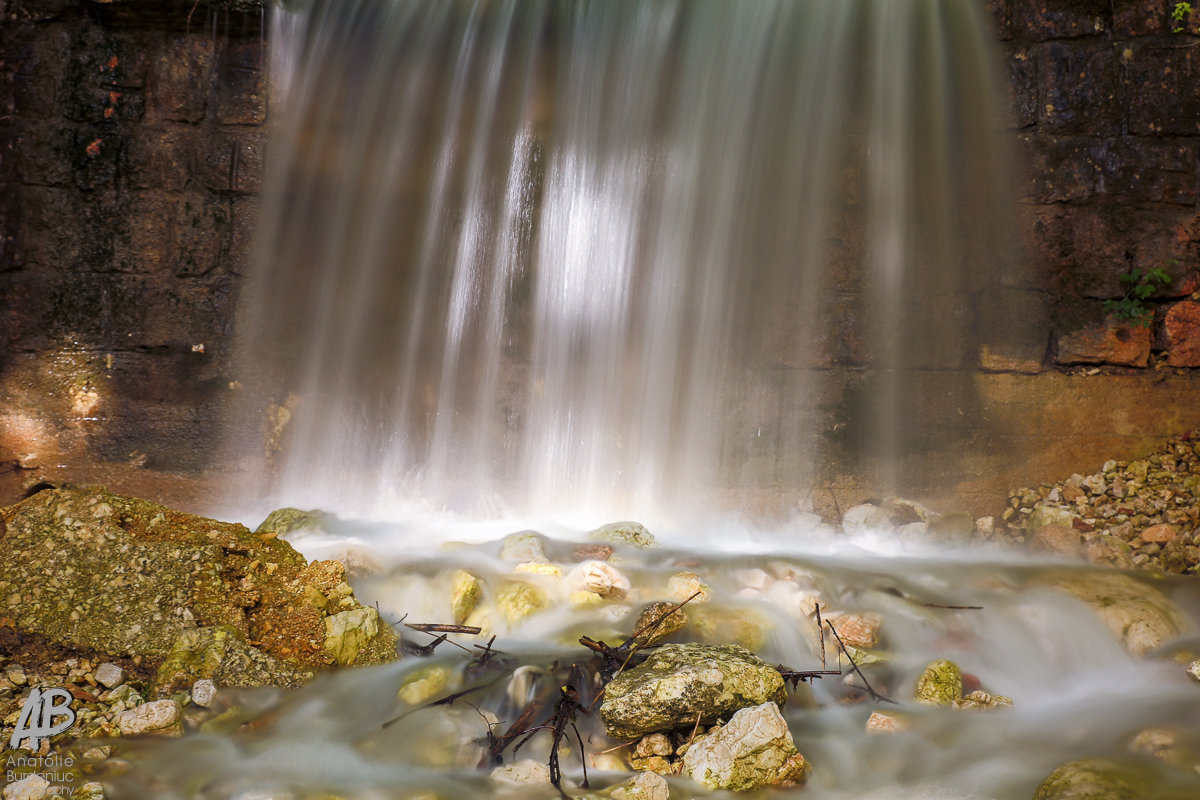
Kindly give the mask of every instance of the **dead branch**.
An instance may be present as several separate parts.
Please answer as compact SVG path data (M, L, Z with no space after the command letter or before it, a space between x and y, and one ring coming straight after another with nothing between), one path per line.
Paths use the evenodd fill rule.
M847 648L834 627L831 623L826 623L837 641L842 652L849 661L852 668L857 675L863 680L865 689L874 699L898 705L897 701L887 697L877 692L872 688L867 679L850 654Z

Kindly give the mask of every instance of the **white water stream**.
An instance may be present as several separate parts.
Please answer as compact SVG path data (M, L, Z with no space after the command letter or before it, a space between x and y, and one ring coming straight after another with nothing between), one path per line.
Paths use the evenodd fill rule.
M803 670L821 667L805 596L838 611L879 613L888 665L867 670L877 689L899 700L911 729L873 737L863 727L876 704L833 676L795 693L785 716L814 773L807 787L763 794L829 800L1026 800L1056 765L1075 758L1122 754L1144 728L1169 728L1183 754L1180 767L1135 754L1164 799L1200 796L1193 764L1200 763L1200 691L1167 652L1132 658L1091 608L1055 587L1068 567L1021 563L992 552L905 552L891 530L843 539L805 514L768 530L715 514L713 505L745 509L762 490L801 493L819 479L830 447L872 458L875 483L898 487L927 454L915 444L929 398L910 387L913 370L952 377L976 357L978 302L1007 270L998 99L983 2L960 0L662 0L654 2L523 0L310 0L279 14L272 40L279 108L262 211L260 269L250 278L241 322L248 415L257 427L270 400L274 461L261 482L242 485L242 504L322 507L359 522L331 522L328 538L295 541L310 558L353 553L367 567L355 589L391 619L450 622L448 583L456 568L469 568L492 596L513 570L497 558L499 536L530 526L564 543L615 517L651 522L665 549L619 552L613 562L634 585L626 599L573 609L569 583L526 573L553 602L515 626L492 620L510 669L583 659L580 633L617 643L640 603L670 596L669 577L686 569L708 583L712 596L679 637L720 642L748 638L763 658ZM433 659L328 675L298 693L222 693L261 721L246 729L134 744L116 796L221 799L556 797L551 787L504 788L476 768L484 720L467 704L415 711L396 691L431 664L445 667L454 692L467 654L444 646ZM924 664L949 657L1015 706L995 713L926 708L911 703L912 685ZM1194 582L1156 584L1177 606L1179 636L1195 636L1200 603ZM473 700L507 722L521 711L506 676ZM613 746L584 718L585 758ZM673 800L721 795L672 778ZM563 769L580 781L578 746L570 745ZM595 787L625 779L597 766ZM545 759L545 736L521 753ZM852 387L838 381L841 368L857 369ZM570 572L569 544L553 558Z

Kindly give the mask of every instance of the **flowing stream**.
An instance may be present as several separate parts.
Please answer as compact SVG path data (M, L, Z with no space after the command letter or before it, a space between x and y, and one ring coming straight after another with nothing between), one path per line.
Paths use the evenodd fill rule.
M813 772L806 788L771 790L762 797L1025 800L1060 762L1121 754L1154 779L1157 798L1198 797L1200 693L1171 656L1196 648L1197 586L975 550L905 549L892 528L840 535L794 505L835 456L857 460L878 487L898 488L930 458L929 415L952 440L957 376L978 356L983 300L1011 268L996 81L984 3L961 0L580 0L304 0L276 10L271 39L277 107L260 229L260 264L248 281L241 324L248 425L259 426L268 404L270 467L240 488L242 505L322 507L342 516L294 544L308 556L347 558L358 595L392 621L450 623L453 577L467 569L482 583L485 634L455 637L469 651L493 633L504 660L492 687L448 706L422 706L472 683L463 669L477 653L442 645L433 656L325 676L300 692L221 692L243 726L129 745L117 796L222 799L555 797L550 786L506 787L478 768L489 729L484 712L511 723L530 696L558 691L549 667L588 658L580 634L616 644L629 633L639 604L674 597L681 572L709 587L679 639L747 643L766 660L803 671L822 668L813 608L879 615L883 663L863 668L874 689L899 705L872 700L827 640L826 666L844 671L796 688L784 714ZM618 547L611 562L632 584L623 596L581 605L572 582L587 529L619 517L648 522L666 546L645 551ZM918 673L934 658L950 658L1014 707L984 712L917 706L911 696ZM583 758L598 789L623 779L592 714L580 717L580 745L564 744L563 773L577 785ZM500 557L499 537L530 526L548 536L548 558L566 577L522 571ZM1096 609L1107 604L1159 621L1168 630L1153 653L1128 654L1129 625ZM496 606L503 586L519 579L547 598L543 610L511 621ZM737 515L764 491L784 497L782 521L752 525ZM867 717L887 708L905 715L907 731L867 734ZM674 799L727 796L672 777ZM542 734L519 754L545 761L550 741Z
M177 741L141 742L120 756L134 767L116 782L129 796L165 798L388 798L557 797L549 785L509 786L487 779L493 765L484 754L490 711L498 736L534 696L553 698L566 667L594 655L577 642L583 634L615 645L632 632L637 607L648 601L686 597L700 581L708 596L685 607L690 619L674 640L745 643L770 663L810 671L823 667L811 604L819 601L828 620L847 612L879 615L880 641L871 651L887 660L862 667L870 686L897 704L871 699L827 635L826 667L843 671L792 690L784 715L813 772L805 788L767 790L749 796L834 799L1027 800L1055 766L1074 759L1117 755L1150 778L1155 799L1196 797L1200 759L1200 690L1170 656L1196 646L1200 591L1194 580L1165 581L996 552L897 549L894 535L869 530L852 539L809 518L799 518L766 539L761 530L714 522L708 542L694 535L686 549L617 547L611 562L632 584L624 596L590 604L577 599L581 532L550 528L544 554L566 575L533 574L500 557L500 540L429 546L432 530L335 521L294 541L313 556L342 556L365 572L354 583L363 602L377 602L386 619L441 623L453 620L451 587L457 570L469 570L482 583L482 600L469 622L486 627L479 636L453 635L468 650L494 636L504 664L494 672L470 675L473 654L444 644L430 657L328 675L297 693L222 690L222 703L243 709L232 723L257 720L238 731L190 734ZM911 696L918 674L935 658L951 658L987 691L1012 698L1013 707L987 711L921 706ZM629 749L603 735L594 713L578 717L592 787L598 790L629 778L612 763ZM1120 633L1132 618L1170 621L1181 636L1147 655L1129 655ZM545 609L513 623L498 610L497 598L513 580L537 587L550 600ZM877 710L901 715L907 731L868 734L865 721ZM570 738L561 753L566 786L583 781L579 746ZM729 797L681 778L672 778L671 798ZM547 761L550 737L543 732L515 756ZM448 705L428 707L430 702L482 683L489 687ZM463 538L486 539L494 532L462 527ZM427 644L433 636L400 629L413 644ZM1138 649L1137 637L1126 630L1126 643ZM684 588L672 582L690 572ZM1093 606L1112 605L1107 617Z

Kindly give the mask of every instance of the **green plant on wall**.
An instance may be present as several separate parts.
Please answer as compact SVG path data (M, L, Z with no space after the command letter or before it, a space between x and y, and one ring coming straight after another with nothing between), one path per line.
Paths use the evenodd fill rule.
M1173 31L1178 33L1184 31L1184 21L1193 13L1193 8L1191 2L1177 2L1174 6L1172 11Z
M1153 309L1144 302L1159 288L1170 284L1172 279L1162 268L1156 267L1150 270L1134 269L1117 277L1126 290L1124 296L1115 300L1111 299L1103 301L1105 310L1140 326L1149 326L1153 319Z

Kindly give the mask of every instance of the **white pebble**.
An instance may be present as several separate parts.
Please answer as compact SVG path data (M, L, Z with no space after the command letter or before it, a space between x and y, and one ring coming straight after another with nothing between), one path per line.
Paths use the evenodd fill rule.
M29 775L28 777L10 784L3 790L3 800L44 800L48 795L50 784L47 780L37 775Z
M180 711L178 704L173 700L167 699L147 703L132 709L122 712L117 718L117 725L122 735L127 736L162 731L171 727L179 721Z
M212 680L208 679L199 679L193 685L191 691L192 702L199 706L207 708L211 706L215 698L217 689Z

